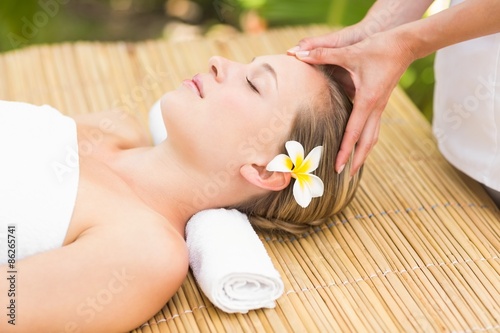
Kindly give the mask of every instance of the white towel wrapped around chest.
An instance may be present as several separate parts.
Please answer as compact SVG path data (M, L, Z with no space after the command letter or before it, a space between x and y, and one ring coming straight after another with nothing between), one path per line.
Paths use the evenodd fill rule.
M186 228L186 240L189 251L190 265L196 280L205 294L215 306L228 313L246 313L250 310L262 308L274 308L276 299L283 295L284 285L278 272L275 268L264 246L250 224L246 215L236 210L214 209L200 212L193 216L189 221Z
M14 240L16 245L15 256L17 260L38 253L61 247L68 229L76 200L79 178L79 161L76 122L48 105L38 106L20 102L0 101L0 151L2 155L0 166L0 264L7 262L7 239Z

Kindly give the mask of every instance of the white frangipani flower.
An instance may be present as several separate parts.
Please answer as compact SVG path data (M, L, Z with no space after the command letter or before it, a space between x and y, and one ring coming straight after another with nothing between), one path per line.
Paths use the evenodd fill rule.
M308 206L313 197L319 197L323 195L324 185L321 179L310 173L317 169L321 157L323 146L316 146L304 159L304 148L298 141L288 141L285 145L288 155L284 154L277 155L266 167L267 171L289 172L296 180L293 186L293 191L294 197L299 205L304 208Z

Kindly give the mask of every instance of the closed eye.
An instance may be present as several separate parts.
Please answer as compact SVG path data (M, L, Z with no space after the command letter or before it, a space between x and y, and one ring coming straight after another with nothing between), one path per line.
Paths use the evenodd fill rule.
M251 88L253 90L257 93L260 94L260 92L258 90L252 83L248 78L247 76L246 79L246 80L248 84Z

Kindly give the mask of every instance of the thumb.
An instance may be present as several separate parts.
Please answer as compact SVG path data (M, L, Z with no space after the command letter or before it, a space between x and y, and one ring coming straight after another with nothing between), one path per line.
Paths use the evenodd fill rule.
M310 50L321 47L334 48L338 48L348 46L356 43L363 39L363 35L360 31L359 25L354 25L342 29L337 31L318 36L312 37L307 37L300 40L296 46L288 50L287 53L294 55L298 51Z
M341 32L335 32L319 36L305 38L299 41L298 45L301 50L309 50L320 47L338 47L339 36Z
M298 51L294 54L298 59L311 64L324 64L337 65L345 68L346 60L346 53L344 49L330 48L326 48L321 47L310 50L304 50Z
M336 45L338 40L337 33L332 33L314 37L309 37L301 39L295 47L290 48L287 52L288 54L295 55L295 53L299 51L310 50L320 47L335 47L339 45Z

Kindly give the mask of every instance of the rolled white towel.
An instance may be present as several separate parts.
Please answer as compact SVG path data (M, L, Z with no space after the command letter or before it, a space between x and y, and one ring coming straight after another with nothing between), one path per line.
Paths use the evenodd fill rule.
M236 210L218 209L212 209L199 212L188 221L186 228L186 239L189 252L190 265L196 280L204 293L215 306L228 313L246 313L250 310L262 308L275 308L275 301L283 294L284 286L279 273L275 268L264 246L252 227L246 215Z

